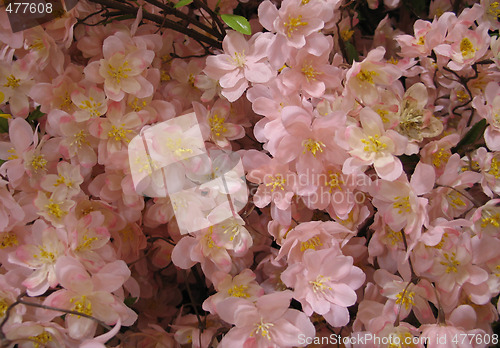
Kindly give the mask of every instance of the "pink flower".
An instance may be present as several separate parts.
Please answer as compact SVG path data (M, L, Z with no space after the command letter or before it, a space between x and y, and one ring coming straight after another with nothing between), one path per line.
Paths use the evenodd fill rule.
M282 281L288 286L294 288L294 298L301 302L304 313L309 316L315 312L323 316L331 326L338 327L347 325L349 321L349 313L347 307L355 304L357 296L354 290L358 289L365 281L365 275L362 270L354 266L352 257L343 255L338 247L315 251L310 249L304 251L303 262L292 264L281 274Z
M49 295L44 301L45 305L71 310L95 317L109 325L114 325L120 320L124 326L131 326L137 318L137 314L126 306L123 302L111 293L121 288L123 284L130 276L130 271L124 261L118 260L108 264L92 277L87 272L79 262L70 257L61 257L56 264L56 276L63 288ZM66 315L65 319L69 336L75 339L89 338L93 336L97 327L97 323L91 319L75 315ZM40 311L40 316L50 320L59 315L56 311Z
M134 43L128 42L129 38L118 33L105 39L103 43L103 54L104 58L88 64L84 70L86 76L90 81L104 85L104 90L109 98L115 101L120 101L125 97L125 93L133 94L139 98L150 96L153 92L153 85L142 74L150 65L154 57L154 52L145 48L136 47Z
M357 98L367 105L371 105L377 102L379 95L377 86L389 86L395 82L401 75L401 70L394 65L384 61L385 50L382 46L370 51L366 57L362 62L354 62L351 68L347 71L346 80L346 91L350 92L353 97Z
M235 325L223 338L219 345L220 348L232 347L242 347L255 348L259 347L286 348L299 345L299 337L314 337L315 329L309 318L304 313L297 310L288 308L293 294L289 291L283 291L270 294L259 297L255 303L249 301L244 299L231 297L224 300L216 306L217 312L222 320Z
M500 101L499 84L492 80L486 87L483 95L477 96L473 98L472 106L478 111L481 116L487 120L489 124L484 133L486 144L491 151L500 151Z
M229 31L224 39L223 44L224 53L214 56L207 57L205 72L208 76L219 81L222 90L221 94L231 102L236 101L248 87L248 82L257 83L266 83L276 75L276 73L267 61L267 50L270 43L270 37L266 34L256 34L252 36L251 40L247 42L242 34L234 31Z
M347 174L355 173L361 171L369 165L373 165L380 178L387 180L396 180L402 173L403 169L400 160L394 155L400 155L405 152L407 144L407 139L398 133L392 130L385 131L379 115L369 108L364 108L360 114L360 119L363 129L353 126L349 126L346 130L346 138L352 151L348 152L353 156L345 161L343 167L343 172Z

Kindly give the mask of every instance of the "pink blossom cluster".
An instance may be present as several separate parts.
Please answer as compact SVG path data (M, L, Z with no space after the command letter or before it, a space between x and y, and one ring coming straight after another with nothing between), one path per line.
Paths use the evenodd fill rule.
M158 11L151 3L138 0L137 18L94 25L77 23L100 9L95 3L80 0L76 7L53 22L12 34L4 7L0 11L0 118L9 127L0 137L0 342L7 347L197 347L293 347L330 337L332 333L355 339L370 336L404 339L428 338L427 347L486 347L495 344L492 325L499 320L500 304L500 41L498 37L500 5L494 0L469 1L455 14L450 0L431 0L428 19L417 19L410 28L387 16L379 22L371 39L361 34L356 13L343 0L262 0L250 21L254 34L250 36L228 29L221 48L209 54L193 39L168 29L160 29L142 17L142 10ZM225 196L241 190L241 177L235 175L217 186L203 184L222 176L232 160L220 153L239 155L248 187L248 204L237 210ZM399 0L367 1L368 8L392 10L405 6ZM187 115L195 115L197 128L167 123ZM136 138L153 151L137 155L129 151ZM238 2L209 3L232 13ZM137 173L154 191L143 190L133 181ZM210 156L210 164L198 160L202 146ZM184 233L177 222L190 221L189 233ZM201 224L196 212L210 210ZM448 337L446 346L440 345L436 338Z

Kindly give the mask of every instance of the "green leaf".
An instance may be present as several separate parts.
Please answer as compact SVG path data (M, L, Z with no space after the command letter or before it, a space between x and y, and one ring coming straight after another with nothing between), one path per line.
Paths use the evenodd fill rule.
M40 106L38 106L34 111L30 113L27 119L28 122L31 123L32 123L45 115L46 114L40 111Z
M137 300L137 297L128 297L124 299L124 303L127 307L131 307Z
M175 9L188 5L194 1L192 0L181 0L173 6L175 7L173 8L177 8Z
M357 51L353 44L350 42L344 42L346 50L347 58L349 64L351 64L359 59L359 56Z
M452 152L457 152L459 153L467 147L474 144L480 137L482 137L487 126L487 123L485 119L482 120L473 125L471 128L464 136L454 148L452 148Z
M5 160L0 159L0 166L4 163L7 161Z
M222 14L221 17L224 22L231 28L243 34L250 35L252 34L250 24L246 18L238 15L228 14Z
M8 120L5 118L0 117L0 133L8 133L9 128L8 124Z

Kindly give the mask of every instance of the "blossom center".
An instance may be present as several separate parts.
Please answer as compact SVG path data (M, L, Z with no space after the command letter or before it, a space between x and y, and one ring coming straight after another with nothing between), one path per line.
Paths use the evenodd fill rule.
M97 117L98 117L102 114L96 109L102 105L103 104L99 102L95 102L93 98L91 97L90 96L88 100L86 100L82 101L78 107L83 110L88 110L89 113L92 118Z
M9 306L9 304L4 300L6 299L0 299L0 317L3 317L5 314Z
M321 246L323 245L320 238L318 236L314 236L316 237L313 237L304 242L301 242L301 249L300 247L301 252L306 251L304 250L311 249L316 250L316 247Z
M2 249L18 245L18 240L14 233L10 232L6 232L8 233L2 233L2 237L0 240L0 249Z
M330 277L325 277L322 275L318 275L315 281L309 281L313 288L313 292L315 293L319 292L324 293L325 290L329 290L333 289L326 284L326 283L330 281Z
M122 123L122 126L118 127L117 127L113 125L108 133L108 137L115 140L115 141L119 141L124 140L128 142L127 135L129 133L131 133L131 130L126 130L122 127L123 125Z
M409 201L409 196L404 197L396 196L395 198L397 201L393 203L393 205L394 209L398 209L398 214L402 214L403 212L407 212L407 213L411 211L411 207Z
M340 190L341 192L342 190L340 184L344 184L344 181L343 181L338 173L331 173L331 171L329 171L329 181L326 182L326 186L329 186L329 192L332 193L332 190L335 188Z
M411 291L404 290L402 291L396 295L396 304L404 305L406 310L408 310L410 306L410 305L414 305L414 298L415 292Z
M378 75L378 73L374 71L363 70L363 69L356 75L359 80L363 82L367 82L371 84L374 84L373 77Z
M49 201L49 204L45 205L45 207L47 210L49 215L51 215L56 218L58 219L65 215L67 213L61 209L59 203L55 203L51 198Z
M448 152L443 148L439 148L439 150L435 153L433 154L432 158L432 162L435 167L440 167L445 163L446 163L451 155L449 152Z
M108 64L108 73L109 77L113 79L116 83L120 83L122 79L126 79L130 76L126 73L132 71L132 69L126 67L129 65L128 61L124 61L122 65L116 67L110 64Z
M238 286L236 285L229 289L228 288L228 292L229 296L236 297L243 297L247 298L251 296L247 293L248 286L244 285L240 285Z
M73 136L73 140L70 144L71 146L75 145L79 148L84 144L90 145L90 144L86 139L86 133L84 130L80 130L80 131L74 134Z
M47 163L47 160L44 159L44 155L36 155L38 156L34 156L31 162L31 167L33 168L34 172L38 172L38 170L44 170Z
M274 326L274 324L270 323L264 323L262 317L259 324L258 322L255 326L257 326L256 327L250 336L253 336L254 334L258 334L260 333L262 337L266 337L269 340L271 340L270 332L270 328Z
M500 177L500 171L499 167L500 161L499 162L496 158L492 158L490 166L490 168L487 172L487 173L492 175L497 179L499 179Z
M294 31L295 31L301 26L305 26L309 24L306 22L302 22L302 14L297 17L291 17L289 14L288 18L288 22L285 22L284 25L286 28L287 36L290 38Z
M182 146L182 141L180 138L176 139L168 138L166 144L167 148L174 153L174 154L178 159L182 159L186 157L188 154L192 154L193 150L187 147Z
M305 63L302 68L301 70L302 72L305 76L308 82L311 80L316 80L316 76L320 75L323 73L321 72L316 71L312 65L308 63Z
M213 115L213 116L209 118L209 124L212 134L213 134L218 137L225 133L227 129L224 125L225 118L221 117L220 117L216 114Z
M39 259L45 263L54 263L56 259L56 255L53 252L49 251L46 250L45 246L39 246L39 254L34 254L32 258Z
M7 77L7 81L4 85L4 87L9 87L13 89L18 88L20 84L19 85L20 79L14 78L16 77L12 74Z
M452 251L451 257L448 253L444 253L443 256L444 257L446 261L441 261L440 264L444 266L446 266L446 273L457 273L458 271L457 266L459 266L460 262L456 260L456 253Z
M304 147L304 154L308 151L312 153L315 158L316 156L316 152L323 152L323 148L327 146L324 143L320 141L316 141L310 138L308 139L307 139L302 142L302 146Z
M280 190L284 190L284 185L286 184L286 180L281 174L277 174L275 177L271 176L272 180L270 181L272 182L266 183L266 186L272 186L271 191L272 193L278 186Z
M499 2L495 1L490 4L488 9L487 12L488 13L498 18L500 18L500 13Z
M476 50L473 45L471 41L467 38L463 38L460 44L460 50L464 59L468 59L473 58L474 54L474 53Z
M244 51L242 52L235 52L233 58L232 56L232 61L234 65L241 68L245 66L246 61L246 57Z
M70 303L74 303L72 310L89 316L92 316L92 305L85 295L83 295L79 300L78 297L74 297L70 299ZM80 316L77 317L80 318Z
M30 336L29 339L33 341L34 341L34 348L39 348L40 346L44 347L46 346L48 342L52 341L52 337L50 333L44 330L42 333L36 336Z
M373 136L368 136L368 138L361 139L361 143L365 144L364 149L365 152L373 152L377 153L383 151L387 146L388 145L378 140L380 137L378 134Z

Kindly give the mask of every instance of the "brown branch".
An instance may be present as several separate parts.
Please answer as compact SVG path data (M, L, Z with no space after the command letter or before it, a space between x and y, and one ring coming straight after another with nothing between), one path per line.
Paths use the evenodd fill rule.
M182 25L174 21L158 15L153 14L143 10L143 18L154 22L167 28L177 31L190 37L199 42L202 42L214 48L222 49L222 45L221 41L205 35L195 30ZM88 0L91 2L99 4L108 8L117 9L136 16L139 9L140 8L127 5L124 5L128 3L119 2L114 0ZM190 19L190 23L195 23L191 17ZM213 31L210 27L204 26L210 30L208 31Z

